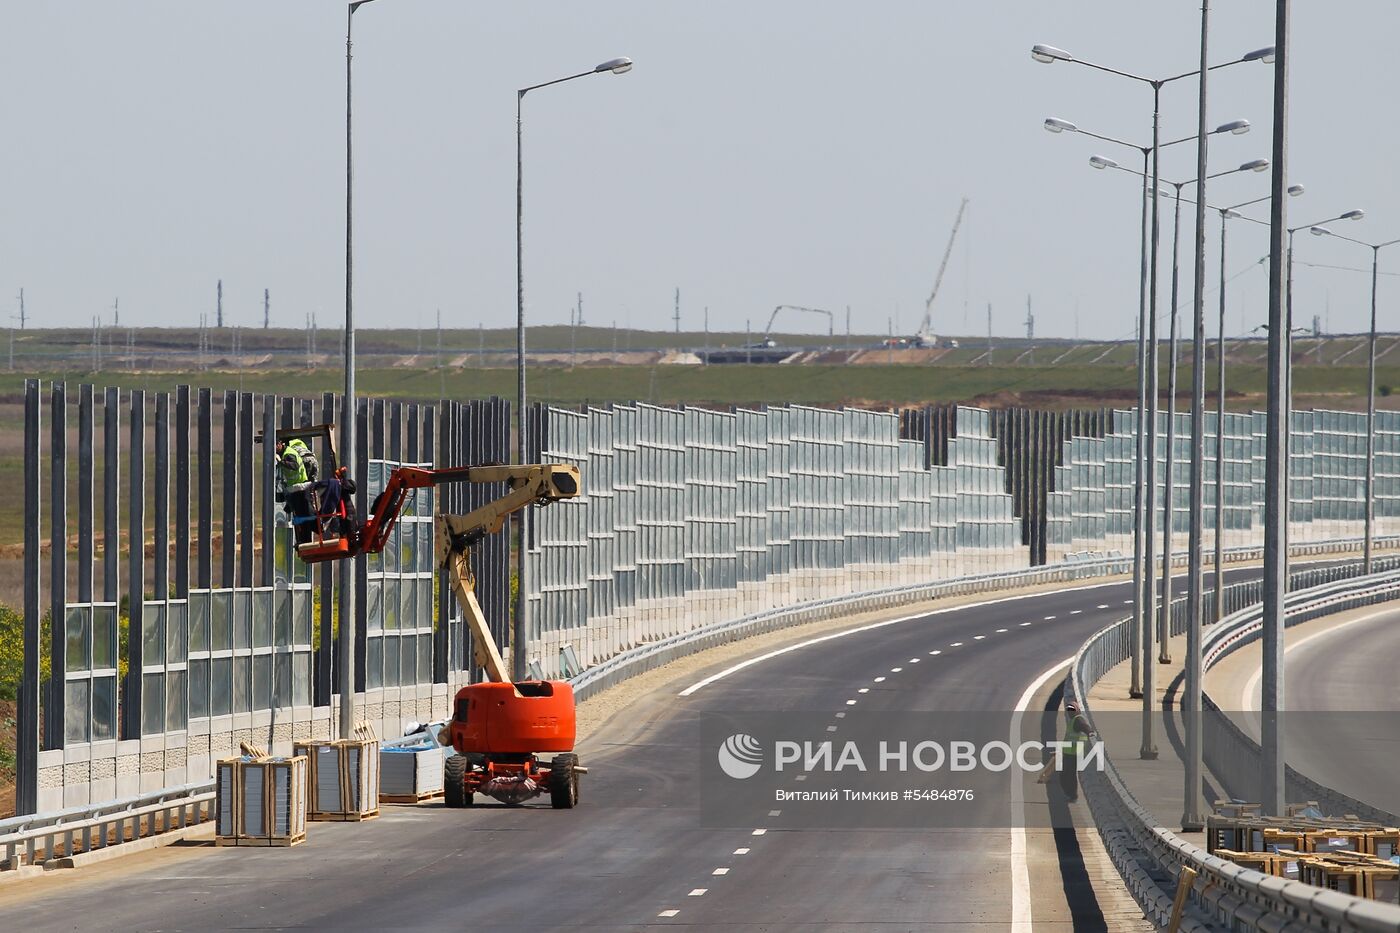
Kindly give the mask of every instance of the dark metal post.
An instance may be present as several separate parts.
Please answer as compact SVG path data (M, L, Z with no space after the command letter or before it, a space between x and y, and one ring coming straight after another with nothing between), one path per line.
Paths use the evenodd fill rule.
M1203 826L1200 804L1201 795L1202 739L1201 733L1202 687L1203 532L1205 345L1204 303L1205 273L1205 211L1207 195L1207 112L1209 0L1202 0L1201 31L1201 56L1198 105L1197 192L1195 211L1191 451L1189 501L1188 602L1186 616L1187 657L1185 667L1185 758L1183 831L1199 831Z
M1284 763L1279 713L1284 709L1283 626L1286 579L1287 462L1289 422L1285 389L1289 336L1284 293L1285 261L1284 242L1287 226L1287 149L1290 0L1277 0L1276 22L1270 229L1268 372L1262 629L1261 737L1262 741L1261 804L1266 815L1283 815L1285 800Z
M119 599L119 567L120 545L119 515L120 440L119 435L120 413L119 390L114 387L107 387L104 394L104 442L103 555L104 573L103 600L116 603Z
M144 660L144 565L145 505L144 488L145 468L144 447L145 399L143 390L133 389L130 394L129 496L128 509L129 540L127 589L129 600L128 671L123 689L121 709L122 727L121 734L124 739L135 739L141 736L143 698L142 675ZM164 657L154 660L163 663Z
M175 390L175 597L182 601L189 594L189 385L179 385Z
M226 389L224 396L222 429L223 433L222 466L223 479L221 521L222 534L221 549L221 587L233 587L238 585L235 576L235 567L237 532L237 470L239 459L238 404L238 392Z
M39 691L41 618L40 603L41 431L40 381L28 378L25 382L24 410L25 416L23 463L24 512L22 672L17 697L16 735L16 782L15 813L21 816L37 812L40 699Z
M212 391L202 387L198 391L197 420L197 449L196 472L197 498L196 525L196 583L199 588L212 588L212 478L213 470L212 447Z
M79 602L91 602L93 598L94 522L94 498L93 493L94 471L94 393L92 384L84 384L80 386L79 405L79 427L78 438L79 456L77 493L78 513L77 597Z
M163 600L169 597L169 475L170 438L169 434L170 398L168 393L162 392L156 395L155 413L154 464L154 561L153 566L154 576L153 589L156 599Z
M66 385L55 380L52 384L51 428L49 457L50 465L50 671L43 721L43 747L47 749L64 748L66 651L67 539L66 529L67 517L66 497L67 489L66 445L67 431L66 404Z
M240 393L239 404L239 433L240 445L238 450L239 493L238 526L238 561L237 578L241 587L252 587L254 583L254 546L255 536L253 491L254 487L253 454L254 396L250 393Z

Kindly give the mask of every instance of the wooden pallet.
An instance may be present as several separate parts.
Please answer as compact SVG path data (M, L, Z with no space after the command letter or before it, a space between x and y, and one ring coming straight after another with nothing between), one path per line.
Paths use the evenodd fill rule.
M377 807L371 811L347 813L343 812L308 812L308 819L314 821L362 822L378 818L380 815L380 811Z
M283 837L255 838L231 836L216 836L215 841L217 846L264 847L290 847L306 842L306 833L303 832L294 836Z
M441 789L431 791L427 791L416 794L398 795L381 794L379 798L381 804L385 803L394 804L415 804L443 797L445 792Z

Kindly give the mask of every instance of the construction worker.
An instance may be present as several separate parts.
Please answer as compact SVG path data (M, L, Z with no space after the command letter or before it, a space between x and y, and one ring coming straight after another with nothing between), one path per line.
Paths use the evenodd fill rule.
M1064 752L1063 762L1059 775L1061 789L1070 803L1078 800L1078 763L1087 750L1087 742L1094 733L1088 722L1074 702L1065 704L1066 725L1064 740L1068 745Z
M290 517L297 545L311 540L316 520L313 484L316 480L319 464L310 449L299 437L277 443L276 500L284 503L284 509Z

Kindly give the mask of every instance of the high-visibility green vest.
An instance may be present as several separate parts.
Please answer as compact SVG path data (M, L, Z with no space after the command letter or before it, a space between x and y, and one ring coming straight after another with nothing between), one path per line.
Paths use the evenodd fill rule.
M280 460L278 465L284 483L289 486L306 483L310 480L306 467L305 456L311 452L304 442L299 439L290 440L283 452L284 459L287 454L292 454L295 459L295 467L288 467L284 460Z
M1077 712L1068 714L1064 739L1069 745L1064 754L1070 757L1077 757L1083 753L1089 736L1088 731L1080 731L1080 725L1083 721L1082 714Z

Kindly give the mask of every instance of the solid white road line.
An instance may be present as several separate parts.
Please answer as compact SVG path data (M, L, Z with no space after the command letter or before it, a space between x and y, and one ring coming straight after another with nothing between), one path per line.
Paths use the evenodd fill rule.
M1012 933L1029 933L1033 930L1030 901L1030 886L1026 852L1024 777L1018 770L1012 768L1011 793L1011 814L1012 826L1010 848L1012 875ZM1073 662L1072 655L1045 671L1029 684L1015 706L1011 721L1010 742L1014 748L1020 743L1022 719L1036 693L1049 681Z
M954 606L877 622L816 637L747 659L700 680L680 691L679 696L689 696L709 685L744 669L782 655L813 645L901 623L952 613L1022 600L1039 598L1052 593L1059 594L1079 592L1124 585L1122 580L1109 581L1034 593L1024 593Z
M1310 643L1356 624L1366 622L1379 617L1393 614L1395 609L1385 609L1360 616L1342 623L1311 634L1285 646L1284 651L1285 656ZM1246 681L1240 697L1241 702L1240 711L1259 712L1260 703L1255 702L1254 694L1262 675L1262 664Z

